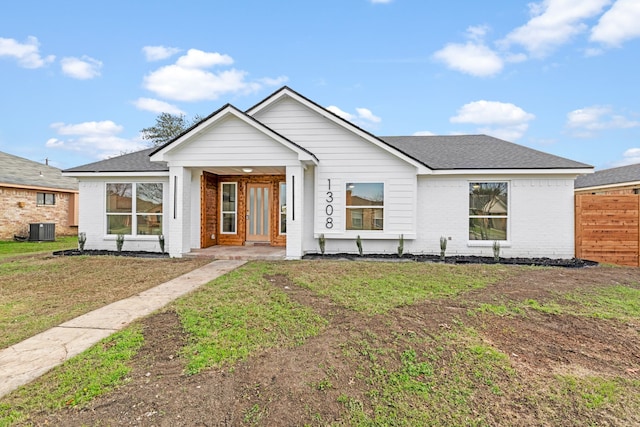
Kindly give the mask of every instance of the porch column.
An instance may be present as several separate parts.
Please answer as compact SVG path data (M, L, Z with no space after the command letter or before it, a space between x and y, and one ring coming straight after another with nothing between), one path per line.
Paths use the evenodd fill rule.
M190 189L191 179L191 173L189 169L182 167L176 167L172 166L170 169L170 205L167 214L169 221L169 255L172 257L182 257L182 254L190 252L190 227L191 193Z
M286 167L286 184L287 222L286 259L300 259L303 254L302 247L303 233L304 202L303 204L304 168L301 164Z

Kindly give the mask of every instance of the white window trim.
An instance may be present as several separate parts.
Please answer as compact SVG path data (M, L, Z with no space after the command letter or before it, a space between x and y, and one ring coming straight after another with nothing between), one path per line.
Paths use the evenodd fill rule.
M220 183L220 233L227 235L234 235L238 234L238 182L226 181ZM224 203L223 198L224 184L233 184L235 193L234 194L234 211L224 211L223 209ZM224 213L234 213L234 232L225 232L223 228L224 228Z
M348 235L354 235L362 233L366 235L370 233L378 235L386 232L387 224L387 215L385 215L387 195L387 183L384 181L362 181L354 179L344 180L343 189L344 193L343 197L344 203L344 211L343 232ZM383 184L383 204L379 206L370 206L347 205L347 199L346 194L347 190L346 187L349 183L358 184ZM353 230L347 229L347 217L346 213L348 209L361 209L364 208L382 209L383 215L383 227L379 230Z
M166 235L165 228L166 224L164 212L166 184L162 182L130 181L125 181L123 182L105 182L105 187L104 200L106 200L109 184L131 184L132 188L132 209L130 213L108 212L106 202L103 209L105 216L105 240L115 240L117 235L117 234L108 234L108 215L115 215L124 216L129 215L132 217L131 222L131 234L124 234L132 238L146 240L157 240L159 235L149 234L137 234L137 218L138 214L143 215L152 215L147 213L137 213L137 184L161 184L163 196L162 199L162 213L153 213L153 215L158 215L162 217L162 235Z
M507 227L506 231L507 235L507 240L497 240L500 244L501 247L511 247L511 205L512 201L511 192L511 180L490 180L479 178L481 179L468 180L466 188L467 206L467 237L469 233L468 226L470 216L468 212L469 210L469 198L468 189L470 184L475 183L507 183L507 212L506 216L491 216L494 218L507 218ZM472 240L468 239L467 244L468 247L492 247L494 240ZM475 216L479 218L483 216Z
M282 196L283 190L284 185L284 190L285 204L284 202L285 210L284 214L285 220L285 225L287 220L287 211L286 188L286 181L280 181L278 184L278 231L280 236L286 236L286 230L283 234L282 229L282 213L280 204L280 200Z

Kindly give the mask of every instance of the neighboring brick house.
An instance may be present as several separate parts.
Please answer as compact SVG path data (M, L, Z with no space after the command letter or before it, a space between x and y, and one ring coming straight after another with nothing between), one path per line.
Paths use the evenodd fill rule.
M633 164L631 165L613 168L596 171L592 174L577 177L574 185L575 194L621 195L626 194L640 194L640 164Z
M77 235L78 211L78 184L76 179L62 176L61 171L54 167L5 153L0 151L0 240L10 240L17 236L29 236L30 224L39 223L55 224L55 235Z

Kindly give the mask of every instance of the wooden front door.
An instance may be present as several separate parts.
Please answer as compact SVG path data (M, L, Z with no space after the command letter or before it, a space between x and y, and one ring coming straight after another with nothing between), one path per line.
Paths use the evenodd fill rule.
M247 183L246 206L246 241L251 242L270 242L270 209L271 185L266 183Z

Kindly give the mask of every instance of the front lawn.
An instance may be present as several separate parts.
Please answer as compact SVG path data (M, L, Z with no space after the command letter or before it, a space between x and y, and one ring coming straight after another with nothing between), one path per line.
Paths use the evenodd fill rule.
M23 254L45 252L51 252L60 250L77 248L78 244L77 236L65 236L57 238L55 241L30 242L30 241L21 242L17 241L0 241L0 259Z

